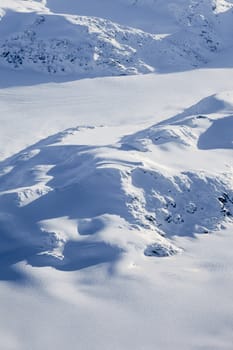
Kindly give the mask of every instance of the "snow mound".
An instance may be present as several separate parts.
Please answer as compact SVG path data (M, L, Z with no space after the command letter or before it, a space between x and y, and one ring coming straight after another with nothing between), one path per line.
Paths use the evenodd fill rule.
M159 242L157 242L148 246L145 250L145 252L144 252L146 256L165 257L167 257L175 255L182 252L182 250L171 244L166 241L162 241L161 243Z
M92 132L98 133L98 128L86 127L71 128L37 143L1 163L0 191L0 207L2 222L6 228L8 221L17 223L18 237L24 236L23 240L34 241L43 263L37 260L36 264L52 263L64 270L72 265L87 266L81 257L75 260L75 247L86 250L88 255L93 257L93 261L102 261L99 255L95 257L95 245L100 245L103 262L111 256L117 256L129 248L122 237L120 243L115 244L116 237L112 240L104 234L108 222L117 222L117 229L134 231L135 237L141 233L138 249L145 251L146 256L169 256L182 251L170 241L177 236L194 236L198 233L208 233L221 228L225 223L232 220L233 210L232 169L224 170L220 169L217 173L203 170L199 162L197 168L179 171L171 166L166 158L168 154L164 146L173 148L173 152L183 151L186 157L191 157L192 152L199 152L198 158L202 158L202 148L198 147L201 138L208 134L216 121L203 116L193 116L175 121L175 127L172 133L169 122L157 125L129 136L124 136L117 144L91 146L79 144L79 134L87 132L89 138ZM162 165L156 158L159 154L164 156ZM101 127L99 131L108 133L108 128ZM82 244L69 242L81 240ZM230 151L228 143L224 151ZM145 240L145 231L149 233ZM73 227L70 234L69 225ZM225 122L224 117L220 123Z
M169 119L152 126L145 130L141 130L135 134L126 136L122 140L122 147L126 149L134 149L145 152L152 150L152 145L157 145L164 146L170 143L175 144L180 147L188 146L191 147L197 147L200 149L233 149L233 143L232 135L233 121L232 116L233 110L232 91L223 92L223 93L207 97L185 110L181 113Z

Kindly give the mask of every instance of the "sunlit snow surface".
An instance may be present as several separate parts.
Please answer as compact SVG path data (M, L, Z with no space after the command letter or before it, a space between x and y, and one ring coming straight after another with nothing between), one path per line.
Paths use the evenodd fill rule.
M233 309L231 300L233 288L232 224L233 206L233 75L230 44L231 37L232 3L228 1L135 1L125 0L114 2L104 0L79 2L73 1L15 1L5 0L0 3L2 10L0 49L0 244L0 301L2 316L0 326L1 345L4 350L59 349L166 349L170 350L233 349Z
M216 56L224 50L231 48L232 22L232 4L225 1L199 1L184 0L163 2L151 1L147 2L139 1L108 2L104 0L95 2L89 0L85 5L73 1L50 1L44 2L22 1L3 1L2 5L0 27L1 34L0 45L0 64L10 68L33 70L53 75L75 74L79 77L110 76L156 72L181 71L203 66L215 60ZM121 25L114 21L119 19L119 14L123 14ZM142 18L142 22L135 22L131 18Z

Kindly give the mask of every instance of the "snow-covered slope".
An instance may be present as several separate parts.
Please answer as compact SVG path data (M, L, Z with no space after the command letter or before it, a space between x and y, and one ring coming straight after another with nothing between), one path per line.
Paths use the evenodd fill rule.
M67 17L51 15L37 15L28 13L22 15L19 21L20 27L23 22L24 27L17 30L3 42L0 51L0 55L2 64L21 69L29 68L54 74L59 74L78 73L80 77L84 76L107 75L117 75L150 72L154 69L145 63L141 58L139 47L146 41L153 42L153 37L136 30L123 28L105 20L85 17ZM4 27L4 21L15 21L14 17L20 14L9 15L1 21ZM126 44L130 41L130 45Z
M27 240L31 241L31 234L40 231L45 235L44 221L49 228L49 221L57 219L57 224L53 224L52 232L48 231L48 237L53 238L44 248L51 256L54 249L56 258L58 249L60 259L70 238L69 234L60 231L60 217L76 222L79 234L92 237L106 225L106 220L115 222L118 216L122 226L132 230L149 232L153 249L154 255L169 255L180 251L162 237L171 238L175 235L192 236L198 233L207 233L223 227L233 216L233 192L232 187L233 175L231 166L232 148L232 116L225 113L233 110L230 92L217 96L211 96L207 98L178 115L139 132L123 137L118 136L118 141L114 143L103 143L109 138L108 134L114 130L108 127L76 127L61 132L35 144L2 162L0 183L1 197L1 209L4 214L3 219L4 225L9 225L12 220L22 229ZM142 234L141 248L148 255L148 243ZM127 240L119 247L123 250L127 244Z
M216 54L229 47L232 30L232 12L230 3L223 2L220 9L210 1L198 2L183 0L177 3L169 2L163 5L154 1L151 5L155 16L154 21L161 15L166 21L171 17L169 23L176 23L176 29L169 33L149 33L135 28L122 26L107 19L86 16L57 14L39 4L35 7L38 13L32 12L34 2L26 2L25 14L22 7L25 2L21 2L20 12L13 12L9 9L2 10L2 18L0 24L0 29L2 33L0 44L0 64L17 69L30 69L53 74L64 74L77 73L78 77L148 73L155 70L165 72L169 70L189 69L206 64L213 60ZM126 6L135 7L150 6L141 2L134 4L130 3ZM221 12L221 8L226 12Z
M232 1L156 0L65 0L1 0L0 5L0 282L0 304L1 308L0 331L1 347L5 350L73 349L172 350L232 350L233 310L232 306L233 276L232 272L233 216L233 153L232 30Z

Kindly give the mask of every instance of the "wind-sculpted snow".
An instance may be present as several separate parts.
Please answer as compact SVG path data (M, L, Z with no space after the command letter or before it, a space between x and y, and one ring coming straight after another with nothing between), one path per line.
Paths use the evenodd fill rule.
M110 221L113 228L117 221L118 230L132 230L132 235L140 234L140 248L147 256L169 256L182 251L169 240L176 236L194 236L198 233L207 233L223 227L224 223L232 219L233 209L232 171L219 169L218 174L196 168L180 171L171 168L169 161L164 158L162 164L157 161L157 151L166 156L165 146L185 152L206 152L198 149L200 141L205 137L211 145L211 130L217 122L228 127L227 118L212 120L204 116L181 117L174 122L173 130L170 123L158 124L132 135L123 137L117 144L93 146L79 144L79 133L88 133L90 138L92 132L103 132L103 128L83 127L72 128L43 140L2 162L0 184L1 196L0 201L1 221L4 233L3 237L8 237L2 248L6 252L9 248L8 240L14 241L17 237L17 245L32 246L31 255L27 257L28 261L37 266L51 265L63 270L79 268L106 261L113 260L128 249L126 242L117 245L102 234ZM75 226L76 233L69 234L69 223ZM143 232L153 233L146 241ZM221 145L230 151L228 143Z
M14 12L6 11L0 22L0 27L3 33L0 42L0 63L15 69L31 69L52 74L66 74L76 73L78 77L116 75L124 75L146 73L157 71L164 72L168 71L190 69L201 66L210 62L216 53L221 51L226 45L230 33L226 33L223 41L222 21L231 21L231 13L220 19L209 3L205 5L202 1L199 5L169 4L168 9L178 24L177 30L167 35L155 35L141 30L120 25L108 20L95 17L72 15L54 14L45 9L39 14L28 12Z

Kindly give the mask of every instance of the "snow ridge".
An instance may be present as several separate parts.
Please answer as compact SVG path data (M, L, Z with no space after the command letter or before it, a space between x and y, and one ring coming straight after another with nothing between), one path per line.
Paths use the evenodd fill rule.
M123 137L118 143L104 146L91 146L77 144L81 133L103 132L102 128L86 127L71 128L38 143L2 162L1 166L0 191L1 189L0 207L6 214L4 220L8 217L19 223L19 227L24 227L22 218L30 218L26 232L37 232L39 226L42 233L46 236L44 225L54 218L68 217L77 222L79 235L92 235L104 226L105 219L112 220L118 217L123 220L122 227L136 231L155 233L149 242L145 242L142 234L142 246L146 255L168 256L181 251L169 240L176 236L192 236L198 233L207 233L224 227L224 223L233 220L232 170L221 171L217 174L198 169L178 171L152 160L158 149L162 152L165 146L173 145L183 152L200 149L214 148L210 131L219 120L211 120L204 116L183 117L173 123L176 127L174 133L170 134L170 124L156 125L132 135ZM60 233L59 225L53 226L54 232L47 231L49 237L54 237L52 246L49 238L49 248L46 243L44 248L50 251L49 255L57 256L59 250L59 260L69 238ZM222 118L222 127L228 128L233 119ZM226 148L224 141L216 147Z
M75 72L81 74L108 75L134 74L150 72L154 69L142 61L138 56L137 52L142 44L153 40L153 36L148 35L143 33L138 30L123 28L108 21L95 18L79 17L70 17L66 19L60 16L33 16L34 22L23 31L13 35L1 44L0 51L1 62L16 68L23 68L30 67L36 70L54 74L65 74ZM67 28L59 36L55 35L45 39L44 34L49 26L57 26ZM68 35L71 30L73 35ZM127 44L130 42L131 46Z
M201 66L210 62L216 53L223 49L225 41L222 36L222 22L227 19L230 23L232 12L221 20L215 12L216 7L206 2L187 2L167 5L167 11L172 13L178 24L178 30L168 35L154 35L138 29L123 26L106 19L84 16L75 16L49 13L45 9L41 14L6 11L0 24L4 30L7 25L10 29L10 23L20 23L20 27L14 26L13 32L7 30L7 35L0 40L0 64L17 69L31 69L52 74L67 74L76 73L81 77L90 76L123 75L146 73L171 70L188 69Z

